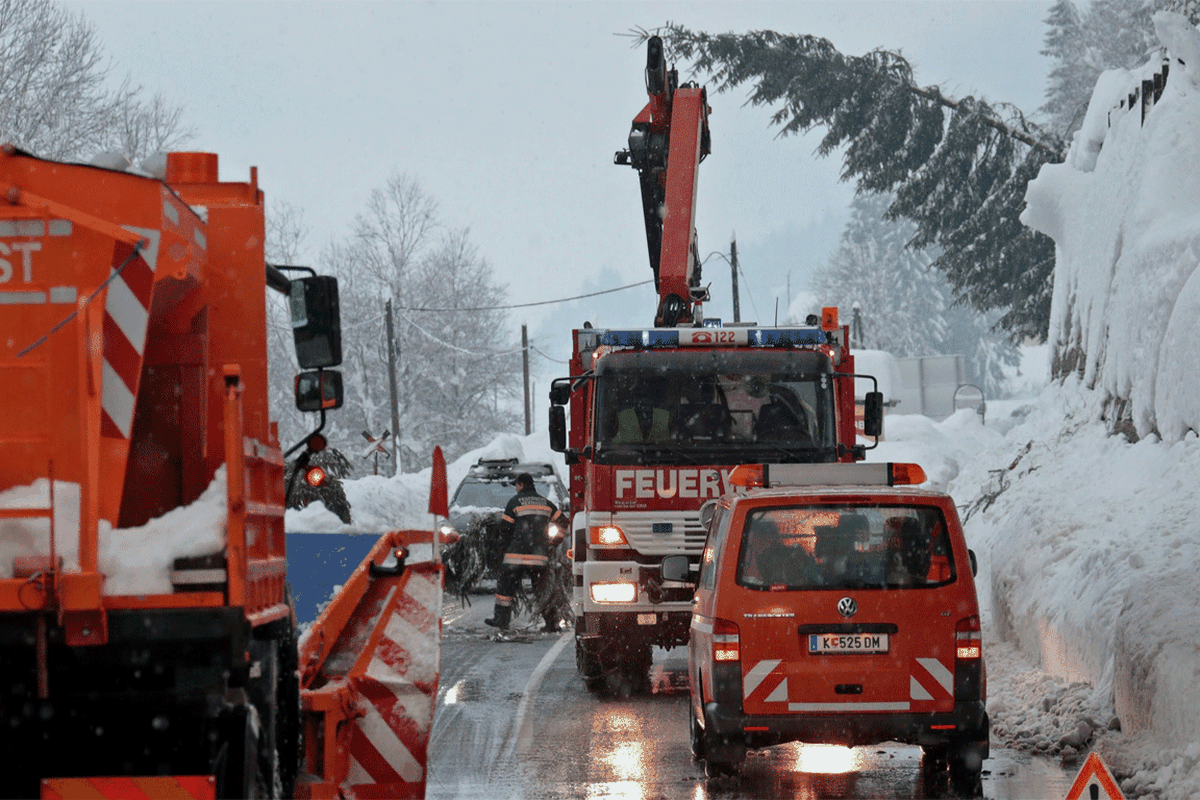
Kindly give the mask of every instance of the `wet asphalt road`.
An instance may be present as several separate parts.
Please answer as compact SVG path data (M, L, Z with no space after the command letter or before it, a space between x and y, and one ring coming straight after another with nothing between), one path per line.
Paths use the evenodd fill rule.
M490 597L476 596L468 608L448 596L445 604L439 696L429 748L427 795L431 800L482 798L537 800L592 798L631 800L731 798L958 798L943 774L923 769L920 748L898 745L852 748L788 745L751 753L737 778L708 780L690 753L687 730L686 650L655 651L651 693L622 697L600 697L587 693L575 671L573 637L569 634L524 633L511 641L492 641L482 620L491 613ZM1064 799L1075 775L1051 761L993 747L992 756L984 765L983 796L997 800ZM515 628L533 624L520 618Z

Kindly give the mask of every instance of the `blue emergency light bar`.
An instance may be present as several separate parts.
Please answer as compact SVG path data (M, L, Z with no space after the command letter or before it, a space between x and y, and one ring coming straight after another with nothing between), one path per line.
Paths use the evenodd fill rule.
M597 344L618 347L645 348L709 347L715 346L786 347L827 344L826 333L817 327L743 327L733 328L702 327L698 328L660 328L588 331L596 336Z

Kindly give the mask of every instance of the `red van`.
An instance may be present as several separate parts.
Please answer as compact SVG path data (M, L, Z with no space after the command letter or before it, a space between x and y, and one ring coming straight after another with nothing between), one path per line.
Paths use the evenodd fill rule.
M955 506L947 494L912 487L926 479L917 464L861 464L747 465L735 469L729 481L738 488L716 501L700 566L689 639L690 728L692 749L711 777L736 772L747 751L793 741L854 746L893 741L920 745L933 763L948 764L955 780L978 783L982 762L989 754L985 672L974 575L976 559L966 546ZM663 580L696 580L682 555L663 559Z

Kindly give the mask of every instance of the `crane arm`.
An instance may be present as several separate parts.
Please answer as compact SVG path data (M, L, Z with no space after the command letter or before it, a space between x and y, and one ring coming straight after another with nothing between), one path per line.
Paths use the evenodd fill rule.
M679 86L677 71L667 67L660 36L648 40L646 76L647 104L632 122L628 149L616 153L614 163L632 166L639 174L649 258L660 300L654 325L664 327L699 323L702 319L701 303L707 299L707 290L700 285L700 267L695 227L696 193L699 162L710 152L711 140L708 124L708 108L705 88L692 85Z

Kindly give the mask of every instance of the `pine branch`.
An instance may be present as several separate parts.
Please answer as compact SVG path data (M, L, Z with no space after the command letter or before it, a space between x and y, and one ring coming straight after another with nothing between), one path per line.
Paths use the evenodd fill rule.
M888 211L889 218L907 218L918 224L909 247L941 246L943 252L932 265L945 273L957 295L956 300L980 310L1003 309L1000 325L1014 336L1044 337L1048 326L1050 288L1053 271L1053 242L1018 223L1027 183L1043 164L1065 160L1065 140L1031 122L1018 108L1008 104L992 105L982 98L948 98L936 87L917 86L910 63L899 53L878 49L859 57L843 55L827 40L809 35L785 35L770 31L708 35L670 23L658 31L674 54L692 62L692 76L708 76L719 93L749 85L748 104L774 107L771 121L783 136L825 128L816 152L824 156L844 149L842 179L856 181L860 192L894 192L896 199Z
M1056 163L1065 160L1066 153L1063 147L1063 142L1055 137L1050 140L1036 138L1024 130L1018 130L997 118L984 116L979 119L984 124L1007 136L1031 147L1045 152ZM913 93L953 110L960 110L961 102L945 97L938 89L931 87L922 88L914 85L905 87ZM1021 114L1022 123L1025 119Z

